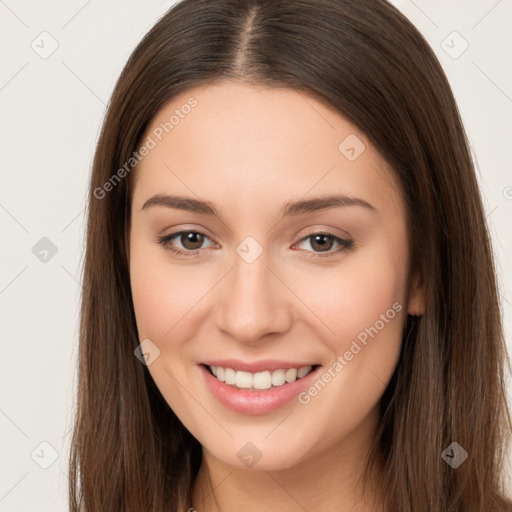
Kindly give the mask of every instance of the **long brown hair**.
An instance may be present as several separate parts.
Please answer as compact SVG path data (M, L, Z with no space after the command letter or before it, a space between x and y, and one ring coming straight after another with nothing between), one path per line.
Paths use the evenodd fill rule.
M512 511L512 503L504 496L503 461L511 430L504 380L508 359L503 338L493 258L485 217L466 136L450 86L433 52L420 33L398 10L381 0L183 0L168 11L133 51L115 87L97 146L89 190L87 238L83 272L84 289L81 310L77 408L70 458L70 507L73 512L179 511L188 505L193 482L201 462L201 448L164 400L146 369L133 354L139 343L130 288L127 241L136 152L150 120L165 102L193 86L229 79L247 83L305 91L332 106L362 131L397 173L407 207L410 248L413 265L424 279L426 306L423 316L407 318L399 364L381 400L381 421L370 456L384 459L384 493L392 512L467 512ZM455 441L469 454L467 460L454 470L441 455Z

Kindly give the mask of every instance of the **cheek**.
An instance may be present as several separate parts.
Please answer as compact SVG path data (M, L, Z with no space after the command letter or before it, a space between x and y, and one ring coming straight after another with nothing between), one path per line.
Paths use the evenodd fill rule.
M140 340L149 339L159 348L158 357L147 367L150 375L173 411L195 432L197 418L202 418L201 410L193 410L188 392L189 385L184 387L183 383L191 382L190 372L193 366L186 341L192 338L199 322L194 321L195 306L206 292L206 283L201 284L201 273L186 271L180 265L170 265L167 253L156 243L152 243L134 231L130 248L130 277L133 302L138 332Z
M186 327L194 324L195 307L211 286L205 279L202 271L191 271L191 267L187 265L174 265L169 263L169 256L164 249L155 242L151 243L141 238L137 238L136 233L130 248L131 253L130 262L130 275L132 294L136 319L140 337L154 338L160 343L175 338L173 330L179 322L180 338L187 339ZM184 321L180 322L185 317Z
M403 306L406 298L407 270L406 261L398 255L394 258L376 252L371 258L354 259L352 263L345 265L341 263L338 268L330 269L330 273L310 273L308 278L307 272L289 276L297 287L300 294L320 319L324 320L326 325L334 336L344 336L350 326L359 326L361 329L372 324L397 301Z
M386 257L386 251L375 251L370 257L361 259L349 268L338 268L328 280L321 280L329 286L321 293L316 285L313 289L313 279L308 283L310 306L323 322L316 321L318 333L325 333L321 337L330 350L329 360L319 378L298 398L307 415L309 405L317 409L318 418L311 430L327 445L335 438L341 437L356 429L368 414L375 409L394 372L399 359L406 309L404 305L407 269L406 260L397 252ZM326 425L338 424L338 431L332 432ZM301 293L307 292L305 285Z
M363 377L374 381L376 377L361 368L372 368L379 377L384 381L390 378L398 359L402 340L402 332L406 314L406 295L408 261L404 243L402 247L392 246L384 240L363 254L329 270L329 274L324 274L320 279L318 273L305 278L306 274L291 276L292 282L297 283L297 294L302 297L316 317L317 331L331 350L333 360L339 355L344 357L347 367L343 372L358 382Z
M172 327L173 318L171 318L169 312L173 311L178 302L177 297L169 294L165 281L159 271L159 268L147 260L139 256L136 250L132 253L130 269L132 293L135 313L140 338L160 338L166 331Z

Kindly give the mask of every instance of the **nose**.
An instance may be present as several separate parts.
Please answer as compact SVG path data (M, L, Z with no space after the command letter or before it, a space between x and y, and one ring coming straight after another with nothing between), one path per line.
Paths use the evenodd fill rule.
M233 267L231 271L224 281L218 298L217 311L217 327L238 341L245 343L255 343L266 335L286 332L292 325L292 306L289 301L293 295L276 275L278 272L268 267L268 260L264 252L250 264L236 254Z

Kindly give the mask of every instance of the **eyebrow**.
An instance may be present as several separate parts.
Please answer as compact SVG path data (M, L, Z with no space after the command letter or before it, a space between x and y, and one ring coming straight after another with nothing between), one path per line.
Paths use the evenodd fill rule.
M376 208L366 201L359 198L342 195L329 195L305 200L291 201L284 204L280 210L281 217L295 216L338 207L359 206L376 212ZM156 194L148 199L142 206L141 210L157 206L172 208L188 211L204 215L222 218L221 214L214 204L208 201L196 199L184 196L160 194Z

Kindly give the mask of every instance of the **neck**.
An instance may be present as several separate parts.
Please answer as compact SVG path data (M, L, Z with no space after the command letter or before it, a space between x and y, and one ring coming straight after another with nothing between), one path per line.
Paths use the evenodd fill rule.
M234 468L225 464L203 448L203 459L192 489L192 508L199 512L229 512L243 510L247 512L281 509L314 512L386 512L378 485L382 472L382 464L377 464L372 475L368 477L367 487L363 488L362 484L369 447L376 428L376 417L374 414L365 425L359 425L358 430L325 449L305 458L298 464L289 468L269 471L263 470Z

